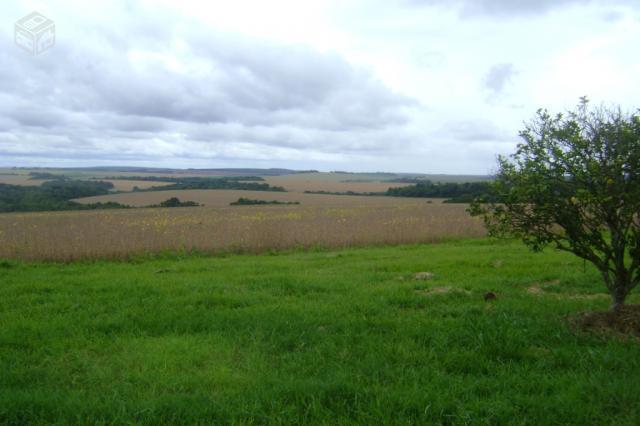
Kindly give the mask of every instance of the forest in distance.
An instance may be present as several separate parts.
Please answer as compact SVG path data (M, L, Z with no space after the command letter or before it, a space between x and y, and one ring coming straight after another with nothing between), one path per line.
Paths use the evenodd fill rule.
M43 180L40 185L14 185L0 182L0 212L58 211L127 208L132 206L116 202L82 204L71 200L87 197L105 195L116 192L113 181L150 182L151 186L146 188L132 187L133 192L206 189L204 190L233 190L286 192L285 187L268 184L262 176L231 176L209 177L191 176L187 177L147 176L108 176L99 178L95 177L89 179L71 178L65 175L46 172L30 172L29 181ZM406 184L405 186L391 187L385 191L375 192L339 191L304 191L313 194L363 196L381 196L443 199L450 203L468 203L479 197L487 197L489 182L433 182L427 179L403 179L389 180L389 182ZM154 183L162 183L162 186L153 186Z

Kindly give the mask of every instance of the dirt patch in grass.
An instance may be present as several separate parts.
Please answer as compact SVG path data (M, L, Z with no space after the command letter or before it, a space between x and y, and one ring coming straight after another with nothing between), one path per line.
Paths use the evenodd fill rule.
M527 293L537 295L545 293L543 289L536 285L532 285L534 286L531 286L526 289Z
M557 286L560 284L560 280L554 280L542 283L535 283L531 286L527 287L526 292L533 295L544 295L551 296L555 297L559 299L570 299L577 300L575 299L585 300L606 299L610 297L609 295L604 293L590 294L570 294L554 293L546 291L551 287Z
M575 299L586 300L608 299L609 299L610 295L603 293L598 293L596 294L574 294L566 295L565 298L570 299L577 300Z
M472 293L467 290L447 286L445 287L437 287L429 288L425 289L415 290L416 294L422 295L424 296L435 295L448 294L446 293L456 292L466 294L468 295Z
M583 312L567 317L567 321L573 331L594 332L604 334L610 334L635 337L640 339L640 305L626 305L616 312L610 311L588 312Z
M556 286L560 284L560 280L556 279L551 281L540 283L535 283L530 286L526 289L527 292L531 294L543 294L545 293L545 289L551 287Z
M412 278L415 280L430 280L434 278L435 276L435 274L431 272L417 272L412 275Z

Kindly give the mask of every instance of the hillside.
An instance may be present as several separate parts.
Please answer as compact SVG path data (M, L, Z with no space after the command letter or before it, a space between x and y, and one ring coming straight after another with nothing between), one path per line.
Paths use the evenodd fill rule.
M518 243L497 243L487 239L442 244L290 253L281 255L143 258L134 261L55 264L0 262L0 423L128 423L151 424L173 423L418 424L634 424L639 417L640 347L635 341L573 333L565 323L564 316L584 310L606 309L609 303L596 272L573 257L551 251L534 255ZM433 279L415 280L416 272L433 272ZM486 303L482 297L491 290L498 298Z

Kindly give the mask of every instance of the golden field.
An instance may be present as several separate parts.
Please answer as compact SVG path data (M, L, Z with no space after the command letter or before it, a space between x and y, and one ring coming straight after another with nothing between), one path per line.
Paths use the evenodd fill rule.
M347 192L349 191L361 193L380 192L385 192L390 188L410 185L406 183L390 182L378 180L364 181L357 181L359 178L365 180L366 176L344 174L328 173L306 173L300 174L268 177L264 177L265 182L273 186L282 186L288 191L293 192L316 191L339 192Z
M333 248L366 245L417 243L431 242L452 238L484 236L485 232L481 222L465 213L466 205L433 203L412 199L393 199L375 200L379 197L350 197L336 196L334 204L323 195L324 205L259 206L168 208L0 214L0 258L63 261L100 258L125 258L138 254L171 250L228 251L259 251L319 246ZM290 194L264 193L265 198L273 200L272 196ZM358 198L347 203L343 198Z
M171 190L114 194L82 198L73 200L80 203L115 202L136 207L143 207L157 204L170 198L175 197L183 201L193 201L208 207L225 207L242 197L256 200L290 202L298 202L305 206L362 205L382 206L407 205L420 205L426 203L425 199L405 198L395 198L383 196L355 196L341 195L309 194L290 192L231 190L197 190ZM440 202L438 199L431 202Z
M154 181L136 180L122 180L96 179L112 183L114 186L113 191L133 191L135 186L141 189L147 189L153 187L158 187L165 186L171 184L167 182Z
M23 186L38 186L47 181L48 180L32 180L29 175L20 175L0 174L0 184L16 185Z

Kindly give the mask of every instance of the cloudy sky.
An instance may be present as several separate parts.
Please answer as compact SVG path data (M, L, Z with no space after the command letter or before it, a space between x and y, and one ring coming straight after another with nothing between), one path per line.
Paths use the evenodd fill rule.
M634 0L271 0L198 1L194 0L34 1L5 0L0 18L0 166L75 166L120 165L180 167L284 167L302 169L482 174L493 171L496 154L511 152L518 141L517 132L540 106L559 112L576 104L580 96L587 95L596 103L619 104L629 111L640 106L640 1ZM56 22L56 46L34 57L14 45L14 23L34 10Z

